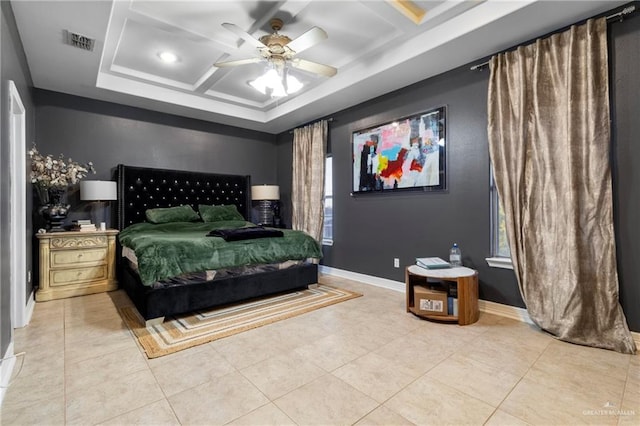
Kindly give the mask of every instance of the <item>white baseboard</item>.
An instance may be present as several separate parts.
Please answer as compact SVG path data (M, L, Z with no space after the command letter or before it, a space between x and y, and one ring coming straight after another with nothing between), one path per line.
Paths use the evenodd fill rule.
M322 265L319 265L319 271L324 274L353 280L367 284L385 288L397 291L404 293L406 288L405 283L354 272L343 270ZM479 309L480 311L505 317L533 324L525 309L488 301L479 300Z
M379 287L401 292L405 293L405 283L383 278L344 270L323 265L319 265L319 272L328 275L335 276L352 280Z
M640 332L633 332L632 330L631 334L636 344L637 349L640 351Z
M7 349L0 359L0 406L1 406L9 384L16 362L16 357L14 353L14 343L12 339ZM32 291L27 298L27 302L24 313L24 326L28 325L31 320L35 306L35 301L34 292Z
M534 325L536 324L530 318L526 309L483 300L479 300L479 311L505 317ZM631 331L631 335L639 351L640 349L640 333Z
M15 365L16 359L14 355L14 346L12 341L8 346L7 350L0 360L0 407L6 393L11 376Z
M512 319L531 324L535 324L534 323L529 316L526 309L517 307L484 300L479 300L479 311L500 316Z
M319 271L324 274L348 279L379 287L381 287L404 293L406 288L405 283L364 274L343 270L322 265L319 265ZM508 318L531 324L534 324L528 314L526 309L484 300L479 300L479 311ZM637 346L640 350L640 332L630 332Z
M26 304L22 310L18 313L14 313L15 317L15 321L13 324L13 328L22 328L28 325L31 320L35 306L35 302L34 291L31 291L26 300Z

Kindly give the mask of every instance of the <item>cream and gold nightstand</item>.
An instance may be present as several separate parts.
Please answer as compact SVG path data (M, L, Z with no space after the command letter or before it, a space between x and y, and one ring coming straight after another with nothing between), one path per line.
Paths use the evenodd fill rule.
M45 301L118 289L115 274L115 240L118 230L106 230L87 232L55 232L36 235L39 240L39 287L36 293L36 301Z

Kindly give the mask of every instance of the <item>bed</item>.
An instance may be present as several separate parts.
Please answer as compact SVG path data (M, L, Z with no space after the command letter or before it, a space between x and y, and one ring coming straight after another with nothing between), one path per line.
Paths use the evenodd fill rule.
M317 262L299 261L278 263L278 267L257 267L249 266L232 268L226 272L219 273L212 279L209 272L193 273L184 284L178 278L165 285L166 280L159 285L149 285L150 278L147 273L143 284L136 261L123 257L121 253L130 254L131 250L118 243L118 277L120 285L127 293L144 319L149 324L163 321L165 316L174 315L234 303L267 295L307 288L311 284L317 283L318 273ZM116 172L118 199L116 214L118 227L121 231L145 227L146 218L145 213L148 209L164 208L191 205L196 212L199 204L235 206L244 220L251 219L250 176L204 173L118 165ZM293 231L283 231L289 235ZM194 224L195 229L202 225Z

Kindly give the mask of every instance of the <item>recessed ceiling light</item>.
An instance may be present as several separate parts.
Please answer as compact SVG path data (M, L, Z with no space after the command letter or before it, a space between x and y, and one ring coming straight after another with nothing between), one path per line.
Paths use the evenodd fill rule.
M176 62L178 58L174 53L167 51L163 51L158 54L159 57L163 62L168 63L172 63Z

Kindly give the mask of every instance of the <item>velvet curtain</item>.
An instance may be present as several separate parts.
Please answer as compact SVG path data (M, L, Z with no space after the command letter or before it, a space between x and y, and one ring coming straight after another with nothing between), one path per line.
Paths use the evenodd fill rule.
M560 339L574 343L614 350L625 353L635 353L635 346L619 302L612 206L607 41L606 20L602 17L510 52L494 56L490 62L491 71L488 100L488 123L489 145L497 189L504 208L511 255L520 290L530 316L537 325Z
M322 239L324 216L324 201L325 163L328 129L328 124L327 120L323 120L294 130L293 154L292 223L292 228L306 232L318 241Z

